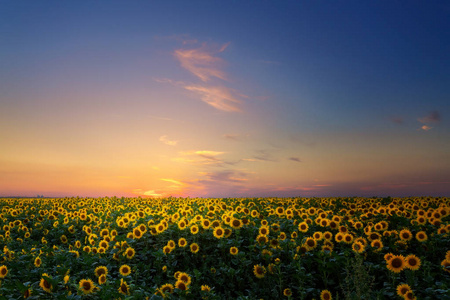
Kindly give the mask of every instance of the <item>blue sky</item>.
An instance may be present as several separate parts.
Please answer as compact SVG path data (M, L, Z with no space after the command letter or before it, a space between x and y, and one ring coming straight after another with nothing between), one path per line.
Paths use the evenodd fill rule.
M45 195L210 196L245 196L448 195L450 183L450 140L449 136L450 80L450 4L445 1L314 2L298 1L225 2L219 1L45 1L2 1L0 15L0 90L0 140L4 146L0 153L0 188L2 195Z

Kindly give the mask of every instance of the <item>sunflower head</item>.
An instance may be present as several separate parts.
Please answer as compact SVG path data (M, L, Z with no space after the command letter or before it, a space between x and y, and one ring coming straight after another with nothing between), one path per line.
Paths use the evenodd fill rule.
M253 272L256 277L260 279L264 277L266 272L266 271L265 267L259 264L258 265L254 265Z
M329 290L322 290L320 295L320 299L323 300L332 300L332 296Z
M405 258L401 255L395 255L387 261L387 268L391 271L395 273L400 273L406 266Z
M420 268L421 262L420 258L412 254L406 256L405 260L406 264L406 268L407 268L414 271L418 270Z
M93 292L95 287L94 283L93 282L91 279L81 279L79 283L79 288L83 293L84 294L89 294Z
M403 297L405 296L408 291L411 291L411 287L407 284L402 284L398 285L396 289L398 296Z
M126 265L122 265L119 269L120 274L123 276L127 276L131 274L131 270L130 266L129 266L125 264Z
M48 281L47 282L47 278L51 278L50 277L47 273L43 273L45 274L42 274L42 277L40 281L39 286L45 291L49 293L52 293L52 288L53 288L52 284Z
M108 273L108 270L106 266L100 266L98 267L94 270L94 272L96 277L99 277L104 274L105 275L109 274Z
M129 286L126 281L123 280L123 278L121 278L120 283L120 285L118 289L119 293L126 295L129 295L130 294L129 290Z

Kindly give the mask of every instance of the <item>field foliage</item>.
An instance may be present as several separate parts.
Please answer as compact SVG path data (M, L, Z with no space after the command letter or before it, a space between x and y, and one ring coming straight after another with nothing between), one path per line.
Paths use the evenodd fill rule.
M55 198L23 199L6 198L0 199L0 299L248 299L450 299L450 198L231 198L227 199L181 198L148 199L136 198L74 198Z

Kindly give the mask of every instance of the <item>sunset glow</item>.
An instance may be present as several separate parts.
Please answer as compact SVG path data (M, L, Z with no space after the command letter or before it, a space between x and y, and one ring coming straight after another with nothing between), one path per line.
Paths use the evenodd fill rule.
M355 1L346 3L287 1L229 3L218 1L119 1L97 2L59 1L12 1L1 4L0 17L1 44L0 53L0 196L44 196L211 197L256 197L412 196L450 196L450 39L449 4L445 2L403 4L395 2L363 3Z

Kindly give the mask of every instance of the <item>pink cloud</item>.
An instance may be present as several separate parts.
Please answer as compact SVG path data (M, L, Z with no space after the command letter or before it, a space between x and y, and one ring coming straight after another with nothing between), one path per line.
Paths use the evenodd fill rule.
M202 45L202 47L195 49L179 49L174 52L174 55L181 64L181 66L205 82L209 81L213 77L215 77L224 80L228 79L225 73L221 68L225 62L221 58L214 56L217 53L223 52L229 44L228 43L217 49L213 49L213 47L209 47L205 44Z
M242 110L238 107L241 103L237 96L244 96L237 93L232 89L221 86L211 86L189 85L185 85L184 88L200 95L201 100L219 110L230 112L239 112Z

